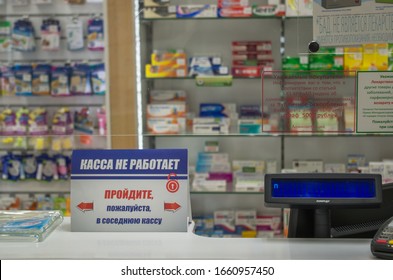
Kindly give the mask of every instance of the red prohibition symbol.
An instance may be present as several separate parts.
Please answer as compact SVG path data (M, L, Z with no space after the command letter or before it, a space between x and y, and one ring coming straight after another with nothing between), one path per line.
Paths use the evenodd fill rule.
M174 179L171 179L172 176L178 176L174 173L170 173L169 175L168 173L168 182L166 184L166 188L169 192L174 193L178 191L180 187L180 186L178 181Z

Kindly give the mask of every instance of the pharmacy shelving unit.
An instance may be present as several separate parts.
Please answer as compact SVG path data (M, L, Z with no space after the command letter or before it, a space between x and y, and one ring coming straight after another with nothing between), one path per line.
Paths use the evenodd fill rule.
M188 57L193 55L206 54L221 55L223 65L231 66L232 62L231 53L231 42L235 40L268 40L272 42L275 68L281 68L282 44L282 31L283 19L279 17L271 17L262 19L249 18L172 19L144 19L140 16L136 21L136 26L140 26L138 39L140 54L140 73L139 77L140 87L137 93L140 99L139 105L140 115L139 124L140 146L147 148L187 148L189 152L189 160L191 168L195 164L198 152L203 151L206 140L219 142L220 152L229 153L231 160L245 160L249 159L260 160L275 160L280 168L282 162L281 158L282 138L277 135L266 134L262 135L258 134L248 135L238 133L236 128L231 128L230 133L221 135L184 133L176 135L158 135L146 133L145 110L148 98L148 94L151 89L179 89L186 90L188 111L198 114L200 103L236 103L236 105L261 104L262 95L260 78L233 78L232 87L197 87L194 78L189 77L181 78L146 78L144 74L144 65L150 61L150 55L154 49L184 49ZM262 192L197 192L191 191L191 197L192 211L194 216L211 214L216 210L237 210L255 208L258 213L278 215L280 211L276 209L269 209L264 206Z
M104 62L104 51L91 51L86 48L87 36L87 20L93 17L104 17L104 1L88 1L82 5L71 5L62 0L54 0L47 4L37 4L33 1L26 1L27 5L19 6L13 5L12 1L6 1L0 7L0 18L9 21L13 24L17 19L27 18L31 21L35 29L36 50L32 52L21 52L13 50L6 52L0 52L0 64L28 64L40 62L58 64L85 62ZM50 96L0 96L0 110L7 108L18 108L25 107L34 108L41 107L46 108L50 117L58 108L67 107L73 112L87 106L93 111L103 107L106 108L108 94L104 96L93 95L89 96L54 97ZM0 180L0 195L4 196L45 194L68 195L70 191L70 180L45 182L33 181L12 181ZM44 51L40 45L40 26L43 20L49 18L54 18L60 21L62 31L60 39L60 49L56 51ZM65 28L66 23L76 17L83 23L85 49L77 51L68 51L67 46ZM110 142L107 136L99 134L96 129L88 142L81 141L80 135L74 134L72 138L72 147L68 150L59 151L71 153L73 149L105 149L110 148ZM7 136L0 136L0 151L5 152L30 153L37 152L53 152L50 147L41 151L34 151L34 147L16 148L7 144L3 141ZM29 138L29 136L22 136L22 138Z
M146 78L144 74L144 65L150 62L150 55L154 49L184 49L188 56L199 54L219 54L225 65L231 66L231 42L235 40L270 40L273 46L274 70L281 70L282 60L285 56L293 56L308 53L308 43L312 41L312 17L298 17L294 18L277 17L255 18L204 18L181 19L176 18L156 19L144 19L141 11L137 9L135 18L137 53L137 74L138 122L139 146L145 148L187 148L189 152L189 161L191 166L195 165L197 154L204 150L205 140L219 141L220 152L229 153L230 160L264 160L273 159L277 161L277 172L292 168L292 161L296 159L320 159L325 162L346 163L348 154L364 154L368 161L379 161L393 154L389 144L392 138L388 135L382 137L373 135L357 135L349 133L320 135L312 134L307 135L281 134L239 134L236 129L227 134L213 135L185 133L174 135L161 135L146 133L146 109L149 91L153 89L167 89L186 90L188 111L198 114L200 103L236 103L237 105L262 104L262 87L260 78L234 78L232 87L197 87L193 78ZM259 213L269 213L277 211L264 207L263 193L242 193L229 191L224 193L216 192L191 192L193 215L211 214L214 210L256 208ZM213 3L212 1L199 1L198 4ZM135 5L142 5L141 1L135 1Z

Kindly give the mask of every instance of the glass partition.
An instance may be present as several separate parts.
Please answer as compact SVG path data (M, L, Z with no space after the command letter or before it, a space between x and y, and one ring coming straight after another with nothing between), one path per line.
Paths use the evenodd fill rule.
M237 213L246 210L254 219L252 230L262 236L281 236L283 217L281 210L266 208L264 202L264 174L292 172L380 173L385 183L393 181L393 152L391 146L391 63L390 24L391 4L378 1L240 0L129 0L128 5L129 21L123 22L104 37L106 15L103 5L109 1L79 5L53 0L51 4L37 4L31 1L25 6L16 6L6 0L0 11L0 62L1 182L2 208L65 207L70 189L69 171L70 157L74 149L117 149L133 146L118 144L120 138L124 144L136 140L135 149L187 148L190 174L189 186L194 217L211 225L215 212L224 210L229 220L234 221ZM114 52L131 53L132 59L117 57L108 66L108 48ZM44 168L39 176L22 171L31 165ZM114 42L108 39L118 31L118 38L132 37ZM205 235L226 235L224 231L213 233L211 226ZM131 69L132 74L121 72L119 64ZM58 169L51 174L44 174L46 166ZM344 1L345 6L333 6ZM241 232L229 232L240 237ZM124 83L127 89L117 88ZM134 131L127 129L135 124Z

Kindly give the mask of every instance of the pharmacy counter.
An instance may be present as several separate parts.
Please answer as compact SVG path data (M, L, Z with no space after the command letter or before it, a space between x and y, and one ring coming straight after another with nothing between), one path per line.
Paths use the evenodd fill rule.
M70 218L65 218L62 224L41 243L32 243L0 242L0 259L110 259L236 259L268 259L272 260L305 259L350 259L354 260L363 259L373 259L370 249L370 239L293 239L235 238L212 238L197 236L191 232L183 233L135 233L113 232L109 233L99 232L70 232Z

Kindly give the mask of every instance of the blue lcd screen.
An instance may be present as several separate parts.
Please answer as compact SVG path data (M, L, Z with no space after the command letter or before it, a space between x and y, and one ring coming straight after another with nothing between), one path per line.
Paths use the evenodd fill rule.
M273 198L311 198L320 199L324 198L329 199L371 199L376 198L376 187L374 179L366 179L361 179L287 179L271 179L271 190Z

